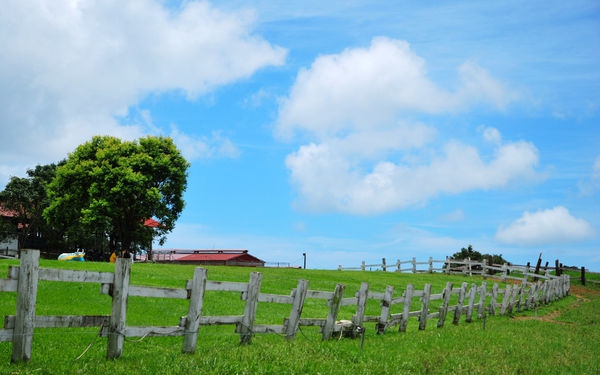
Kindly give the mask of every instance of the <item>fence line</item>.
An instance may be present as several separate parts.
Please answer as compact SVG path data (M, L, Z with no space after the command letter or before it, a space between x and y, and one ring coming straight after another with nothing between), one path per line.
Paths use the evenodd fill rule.
M544 267L543 273L536 272L536 268L529 265L523 266L507 264L507 263L501 265L467 259L453 259L448 257L443 260L435 260L431 257L426 261L417 261L415 257L410 260L402 261L398 259L393 267L387 263L384 257L381 263L367 264L364 260L360 267L346 267L339 265L337 270L358 270L365 271L373 268L382 270L385 272L394 267L396 268L393 272L426 273L438 272L450 274L459 274L471 276L476 275L480 275L485 278L490 275L501 278L504 283L507 279L516 280L526 283L543 279L549 280L558 276L562 268L562 264L559 268L557 260L557 267ZM551 275L552 270L556 271L557 275ZM420 267L424 265L428 267Z
M260 292L262 273L252 272L248 283L207 280L207 269L196 268L192 280L187 281L185 289L136 286L129 284L132 263L130 259L117 258L114 273L39 268L39 250L22 250L21 266L9 268L8 279L0 279L0 292L17 292L16 315L5 317L5 328L0 330L0 341L13 341L12 363L30 360L34 328L71 327L101 327L101 335L107 338L107 359L122 357L123 344L125 337L168 336L183 336L182 353L195 353L200 327L204 325L235 325L241 344L250 344L254 333L279 333L290 339L294 338L300 326L320 326L323 341L339 334L355 338L364 328L364 324L370 322L376 323L377 332L383 335L390 327L399 326L399 332L405 332L410 318L417 317L420 330L424 330L430 320L437 319L437 327L443 327L450 313L453 324L458 324L463 314L465 322L471 322L475 316L479 319L488 315L505 314L538 307L569 295L570 283L568 276L553 277L533 283L516 285L507 284L503 289L495 282L490 290L484 280L481 285L464 283L455 288L450 281L440 293L433 293L430 284L426 284L423 290L416 290L412 284L408 284L400 297L394 297L395 286L387 286L385 292L370 291L368 283L363 282L352 298L344 297L345 286L338 283L333 291L308 290L308 281L301 279L289 295L266 294ZM91 316L35 316L35 310L38 280L101 283L101 292L112 295L111 315ZM128 296L189 299L188 315L180 319L178 325L162 327L139 327L126 325L127 301ZM202 314L204 296L207 291L224 291L241 293L245 304L243 315L225 316L206 316ZM291 304L289 316L284 317L282 325L254 324L259 302ZM328 308L326 317L308 318L301 315L306 298L326 300ZM355 313L349 322L338 321L337 316L342 306L355 306ZM380 301L381 312L374 316L365 315L367 300ZM394 305L402 305L402 313L391 313Z

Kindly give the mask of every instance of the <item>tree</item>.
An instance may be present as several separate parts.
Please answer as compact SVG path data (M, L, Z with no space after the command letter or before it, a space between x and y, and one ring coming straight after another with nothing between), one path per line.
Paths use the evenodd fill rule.
M459 260L469 259L472 261L481 262L487 259L488 265L495 264L503 264L508 262L502 257L502 254L495 254L491 255L486 253L487 254L481 254L480 252L473 249L472 245L468 245L468 248L461 248L461 251L454 253L451 257L452 259ZM475 265L475 269L480 269L481 267ZM455 267L455 265L451 265L451 267Z
M19 249L25 247L33 247L47 250L58 246L56 233L49 227L43 217L42 213L49 203L46 192L46 186L53 180L57 167L56 163L47 165L38 165L33 169L27 170L28 178L12 177L0 195L0 203L2 207L14 213L10 227L8 231L18 234Z
M101 235L109 240L111 251L121 250L128 254L142 247L149 247L155 237L163 245L167 234L172 230L184 207L183 194L187 185L187 171L189 164L180 153L170 138L148 136L137 141L125 142L111 136L94 136L92 140L79 146L56 171L56 176L47 189L51 205L43 212L48 224L61 228L71 243L81 243L85 237ZM154 218L161 224L155 228L144 226L144 220Z

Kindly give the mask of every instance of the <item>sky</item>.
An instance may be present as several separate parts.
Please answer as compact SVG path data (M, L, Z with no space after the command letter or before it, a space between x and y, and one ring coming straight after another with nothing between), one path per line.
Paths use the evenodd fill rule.
M26 169L59 161L94 135L113 135L129 141L149 135L170 136L190 164L184 211L162 249L244 249L269 263L302 265L305 252L308 268L332 269L400 260L443 259L469 245L481 253L500 254L512 264L535 263L541 252L543 260L600 271L600 5L597 1L467 1L420 2L404 1L166 1L7 0L0 16L0 186L5 186L11 176L26 177Z

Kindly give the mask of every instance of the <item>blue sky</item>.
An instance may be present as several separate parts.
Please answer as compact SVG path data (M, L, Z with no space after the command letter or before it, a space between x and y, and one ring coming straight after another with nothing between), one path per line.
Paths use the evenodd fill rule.
M542 251L544 260L600 270L600 47L600 5L595 1L410 2L368 1L216 1L14 1L6 3L0 16L0 158L0 185L37 164L56 162L97 133L133 139L150 134L171 136L190 163L186 208L164 247L184 249L244 249L269 262L302 263L302 253L307 253L308 268L332 268L395 260L443 258L470 244L481 253L501 254L513 263L535 262Z

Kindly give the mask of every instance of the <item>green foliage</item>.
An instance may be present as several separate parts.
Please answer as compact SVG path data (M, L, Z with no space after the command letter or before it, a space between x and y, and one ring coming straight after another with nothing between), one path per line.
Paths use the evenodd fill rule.
M58 248L59 238L57 234L46 222L43 217L43 211L50 205L45 189L55 176L57 165L50 164L48 165L38 165L33 169L27 170L27 178L12 177L0 195L0 204L6 209L13 211L17 214L9 223L5 223L3 230L19 234L19 246L24 247L33 247L41 249Z
M475 261L480 262L485 260L486 261L491 262L491 264L502 265L500 264L508 263L502 256L502 254L483 254L473 249L472 245L468 245L468 248L461 248L461 251L454 253L451 257L452 259L461 260L470 259L471 261Z
M84 247L89 238L101 234L101 238L109 238L111 250L122 249L128 251L141 247L147 248L155 236L162 245L184 207L183 194L186 188L188 164L170 138L148 136L133 142L125 142L111 136L96 136L91 141L79 146L57 170L55 178L48 187L50 205L44 212L44 216L49 223L60 230L70 240L71 246ZM156 229L143 226L144 219L154 218L161 223Z
M232 326L200 327L196 354L188 355L181 354L182 337L147 337L142 340L126 339L123 357L112 361L106 360L107 339L97 337L98 328L36 329L31 362L24 364L10 364L11 343L0 341L0 374L120 374L143 373L170 374L481 374L595 374L600 366L600 323L597 312L600 308L600 294L597 289L584 289L585 296L571 297L540 307L537 312L518 313L511 317L505 316L487 317L485 328L481 320L457 325L447 324L441 330L429 323L425 331L418 331L416 324L410 325L406 333L390 330L384 335L376 335L373 323L367 323L364 345L361 351L360 340L345 339L322 342L317 328L303 327L294 341L287 342L283 336L272 334L257 334L250 345L239 346L239 337ZM208 279L248 282L250 271L263 272L262 292L288 294L300 277L309 280L309 288L315 290L332 290L338 282L347 285L345 297L351 297L363 281L371 283L371 290L382 291L385 285L394 285L398 294L410 282L419 290L426 283L431 283L433 292L440 292L448 281L480 284L482 279L440 274L401 274L390 272L345 272L333 271L229 267L208 267ZM98 294L98 284L47 282L40 282L36 314L78 315L83 314L108 314L110 310L110 296ZM177 325L180 316L187 313L187 300L134 298L128 302L128 325ZM183 288L186 280L193 276L193 266L134 263L131 284ZM244 302L239 300L239 293L207 292L203 314L242 314ZM111 263L79 262L64 262L41 260L41 267L79 269L108 272L115 268ZM289 305L259 303L257 320L280 324L282 315L289 314ZM0 296L0 316L14 314L16 294L3 292ZM326 303L308 305L302 317L324 317L327 311ZM7 265L18 265L17 261L0 262L0 277L7 277ZM367 314L380 310L381 306L374 306ZM90 348L81 358L77 359L91 343Z

